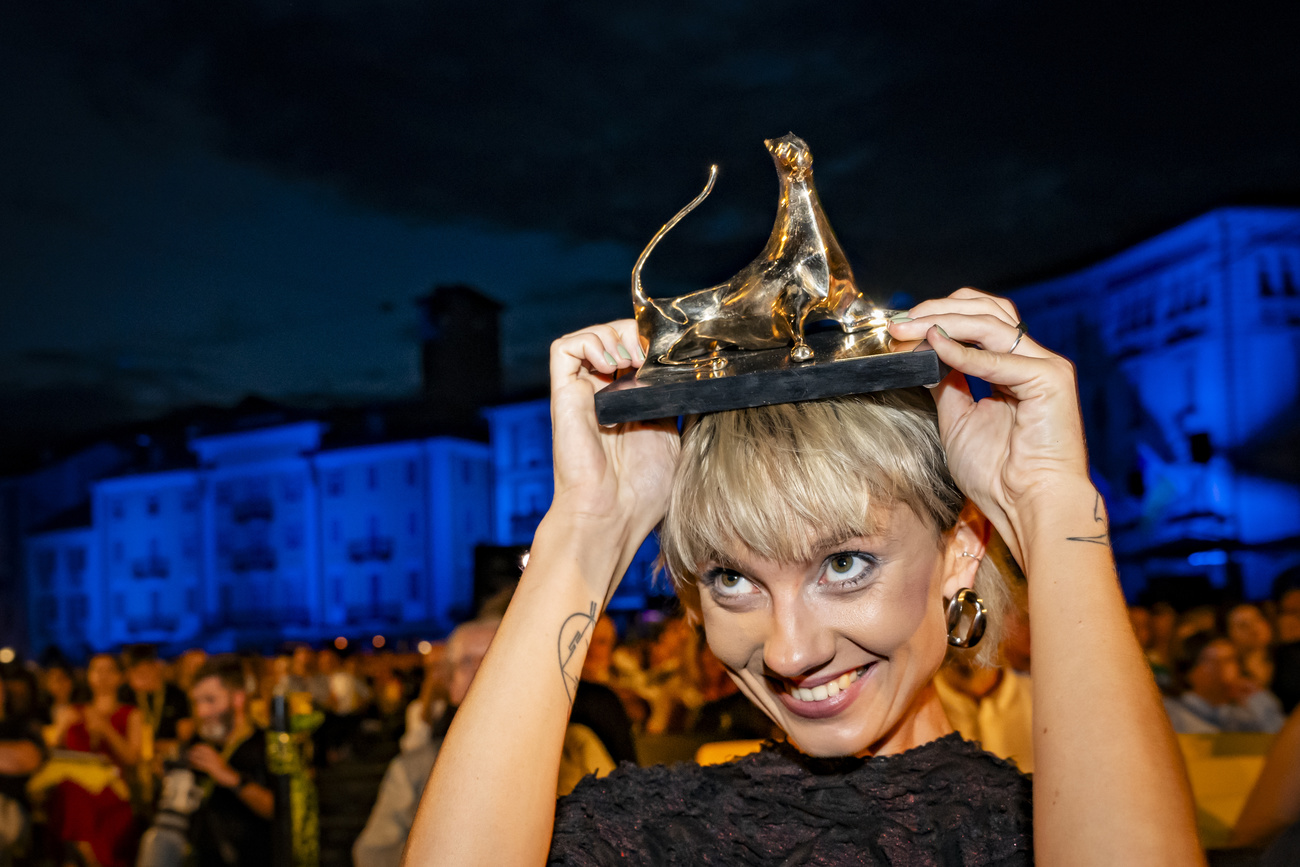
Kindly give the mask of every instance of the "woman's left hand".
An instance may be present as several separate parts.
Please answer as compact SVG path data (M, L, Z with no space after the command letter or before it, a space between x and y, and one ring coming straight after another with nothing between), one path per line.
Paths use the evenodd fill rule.
M891 336L904 341L926 339L952 371L934 390L941 438L955 482L994 524L1019 561L1023 516L1042 495L1051 496L1090 482L1074 365L1063 357L1050 352L1017 328L1021 320L1013 302L966 287L946 298L924 301L907 312L911 319L890 324ZM993 395L975 402L962 373L990 382Z

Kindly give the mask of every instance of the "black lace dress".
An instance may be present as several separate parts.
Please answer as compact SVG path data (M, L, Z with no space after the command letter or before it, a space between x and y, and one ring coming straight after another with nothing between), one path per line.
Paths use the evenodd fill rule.
M664 864L753 865L953 865L1033 864L1031 781L1014 766L954 733L900 754L869 759L817 760L784 745L768 745L763 751L724 765L704 767L686 764L637 768L627 764L603 779L589 777L558 803L550 865Z

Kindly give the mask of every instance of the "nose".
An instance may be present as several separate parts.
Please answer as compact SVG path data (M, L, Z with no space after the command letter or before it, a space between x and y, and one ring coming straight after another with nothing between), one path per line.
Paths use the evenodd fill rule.
M795 679L815 673L830 663L835 655L834 632L827 623L799 599L791 600L774 600L770 632L764 645L764 663L772 673L786 678Z

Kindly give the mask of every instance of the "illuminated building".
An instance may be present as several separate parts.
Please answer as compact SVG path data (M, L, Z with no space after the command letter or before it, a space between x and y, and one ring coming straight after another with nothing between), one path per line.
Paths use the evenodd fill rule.
M491 462L487 445L448 437L322 449L323 423L309 421L192 438L198 468L128 474L89 483L92 508L79 527L44 527L26 537L30 644L37 653L54 644L75 655L131 643L154 643L172 651L196 643L213 650L272 647L286 640L327 641L341 634L385 633L395 636L440 633L469 611L475 545L490 541Z
M1033 337L1077 363L1092 466L1110 510L1111 530L1126 592L1178 593L1178 587L1207 583L1250 598L1268 597L1275 577L1300 561L1300 477L1296 470L1297 405L1300 392L1300 209L1231 208L1213 211L1076 273L1022 288L1012 294Z

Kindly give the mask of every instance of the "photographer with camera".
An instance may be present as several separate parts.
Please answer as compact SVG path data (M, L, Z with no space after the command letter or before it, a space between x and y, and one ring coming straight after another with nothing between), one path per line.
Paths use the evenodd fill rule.
M270 866L274 801L267 762L265 731L255 727L249 717L242 665L232 657L211 658L197 671L190 695L198 736L183 753L184 761L171 766L165 775L158 819L143 843L140 860L141 867L160 867L177 863L183 856L182 833L188 839L197 867Z

